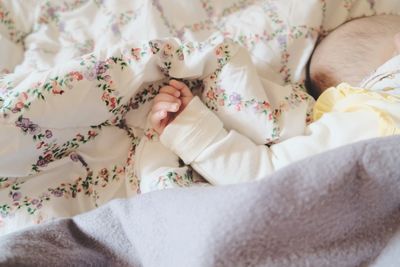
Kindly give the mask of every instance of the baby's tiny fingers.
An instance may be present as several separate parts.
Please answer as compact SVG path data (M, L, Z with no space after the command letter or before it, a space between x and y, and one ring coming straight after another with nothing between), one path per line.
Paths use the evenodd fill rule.
M155 103L160 102L168 102L181 104L181 100L178 98L174 96L167 94L163 93L159 93L154 99L154 101Z
M173 79L172 78L169 82L169 84L177 89L183 89L181 88L186 87L186 84L180 81Z
M179 90L180 90L183 97L193 96L192 92L190 90L186 84L182 82L175 80L170 80L169 84L173 87L174 87Z
M153 112L166 111L171 112L175 112L179 110L180 104L176 103L166 102L158 102L153 106L152 110Z
M168 94L176 97L180 97L180 91L175 88L171 86L165 86L160 89L160 93Z

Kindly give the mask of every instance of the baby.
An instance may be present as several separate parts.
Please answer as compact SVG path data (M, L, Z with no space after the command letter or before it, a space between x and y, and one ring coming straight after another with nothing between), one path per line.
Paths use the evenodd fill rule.
M317 47L310 62L309 73L313 95L320 95L314 107L314 121L307 126L303 135L288 138L270 146L256 144L249 138L233 130L227 131L219 118L202 103L198 97L194 97L189 88L182 81L170 80L169 85L162 88L156 97L149 117L151 125L158 134L163 145L157 148L160 154L165 156L172 151L208 181L213 184L228 184L264 178L270 173L295 161L333 148L357 141L375 137L400 134L400 97L397 91L400 87L400 45L400 16L377 16L353 20L341 26L328 35ZM139 159L137 173L141 180L142 192L155 190L150 181L165 172L174 173L170 168L180 169L184 168L173 157L159 161ZM150 151L149 147L158 145L148 143L141 146L142 152ZM348 85L340 82L346 82L359 88ZM151 157L149 153L141 158Z
M342 82L345 82L354 86L363 86L362 81L385 62L399 53L400 35L400 16L374 16L353 20L339 27L332 32L317 45L310 62L309 73L311 92L314 96L318 96L326 89L330 87L335 86Z

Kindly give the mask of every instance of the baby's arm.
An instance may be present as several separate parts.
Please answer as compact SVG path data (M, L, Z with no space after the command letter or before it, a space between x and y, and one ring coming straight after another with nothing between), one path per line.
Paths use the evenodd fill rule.
M149 163L141 168L149 171L142 171L144 179L150 181L156 179L160 172L165 172L173 168L178 168L177 163L171 161L174 157L165 155L171 153L169 147L187 164L191 164L193 168L212 183L217 184L233 183L246 180L249 176L253 179L261 178L272 171L270 150L265 146L257 146L246 137L234 131L228 132L223 128L223 124L215 114L211 111L196 97L194 98L189 89L184 83L171 80L170 85L162 88L155 99L150 116L150 122L159 135L165 146L151 149L153 151L158 151L157 160ZM151 154L150 149L146 149L147 153ZM157 142L152 144L157 147Z
M206 185L205 181L189 166L182 166L179 161L179 157L173 152L160 143L159 138L149 138L145 136L142 139L136 151L136 161L135 163L136 173L140 180L140 188L142 193L162 189L177 187L199 185ZM160 93L155 97L152 109L149 115L149 128L153 128L160 135L164 129L187 105L192 100L193 96L189 89L186 85L175 80L171 80L169 84L160 89Z
M166 126L161 133L160 140L168 148L175 152L186 164L190 164L196 171L213 184L229 184L264 178L276 170L298 160L333 148L369 138L380 136L379 129L379 116L375 116L373 112L363 109L351 112L333 112L327 113L320 119L307 127L305 135L291 138L270 147L263 145L257 145L248 138L233 130L229 131L225 130L222 123L217 116L204 105L196 96L177 117Z

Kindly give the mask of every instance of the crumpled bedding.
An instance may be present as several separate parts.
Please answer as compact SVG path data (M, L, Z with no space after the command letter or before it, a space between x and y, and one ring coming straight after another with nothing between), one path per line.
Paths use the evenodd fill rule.
M370 140L336 149L293 164L260 181L222 187L205 187L165 190L141 195L135 198L114 200L96 210L68 219L61 219L0 237L0 266L192 266L278 266L294 267L317 266L323 267L348 266L396 267L400 265L399 251L400 247L400 170L399 166L400 148L400 136Z
M152 133L145 130L146 115L152 99L168 76L187 79L193 88L199 86L197 79L204 79L223 66L238 47L245 48L260 79L289 88L303 88L305 66L318 37L349 19L356 16L390 13L400 9L398 1L284 1L181 1L90 1L86 0L62 1L0 1L0 69L4 74L0 80L0 215L0 234L57 218L72 216L98 207L115 198L132 196L140 193L134 171L135 147L143 136L151 138ZM285 99L290 104L293 100L289 91Z

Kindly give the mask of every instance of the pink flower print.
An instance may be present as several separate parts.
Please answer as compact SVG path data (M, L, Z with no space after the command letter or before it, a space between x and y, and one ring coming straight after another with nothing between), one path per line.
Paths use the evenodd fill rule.
M117 167L115 171L117 174L121 174L125 173L125 168L123 167Z
M26 101L28 98L28 94L26 92L22 92L20 96L23 101Z
M108 64L113 64L114 62L111 58L107 58L104 62L106 63L104 64L110 65Z
M89 137L94 137L98 135L95 131L91 130L89 130L88 133Z
M104 169L101 169L100 173L100 177L104 179L107 178L108 178L109 174L108 170L106 168L102 168Z
M76 136L76 140L79 141L83 141L84 140L84 136L80 134L77 134Z
M73 72L71 72L70 75L75 79L78 81L82 80L83 79L83 75L79 72L75 71Z
M114 109L116 107L117 103L117 99L115 97L111 97L107 92L104 92L102 96L102 100L106 102L106 104L110 106L111 109ZM111 80L110 84L112 82Z
M24 109L24 103L21 101L20 101L16 103L14 109L13 108L13 113L17 113L18 112L22 110L23 107ZM15 112L14 111L15 109Z
M108 75L106 75L102 78L107 82L108 82L112 83L111 78L111 76L107 74Z
M256 112L260 110L260 106L257 102L253 104L253 108L255 112L256 110Z
M4 17L4 13L2 12L0 12L0 19L3 19Z
M25 92L24 92L20 94L19 99L19 100L15 105L12 111L14 113L20 112L25 106L24 102L28 99L28 94Z
M118 117L116 117L111 120L111 124L117 124L118 120L119 120Z
M225 92L225 90L221 88L218 88L214 91L216 91L216 94L221 95L223 95Z
M46 161L50 162L52 159L52 154L46 154L44 158Z
M105 101L109 101L110 97L109 93L105 92L104 92L102 96L102 100Z
M31 202L31 204L36 205L40 202L39 201L38 199L33 199Z
M64 92L64 90L62 90L57 81L53 81L52 84L52 93L54 94L58 94L62 95Z
M13 201L18 201L22 198L22 194L21 193L17 191L18 192L13 192L11 198L12 196Z
M163 47L162 57L165 59L166 58L168 58L172 56L172 46L168 43L166 43Z
M265 101L264 103L263 101L263 107L267 109L271 108L270 107L270 104L269 103Z
M91 195L93 192L93 188L91 187L90 186L87 190L86 194L87 194ZM105 187L105 185L101 186L104 187ZM80 192L79 189L78 192Z
M225 103L224 99L219 99L218 101L218 105L223 106L225 105Z
M42 141L36 145L36 149L41 149L45 143Z
M135 60L138 61L140 60L140 56L141 48L132 48L131 51L131 53Z
M116 99L117 98L113 97L111 98L110 99L110 108L113 109L115 108L117 103L116 104Z

